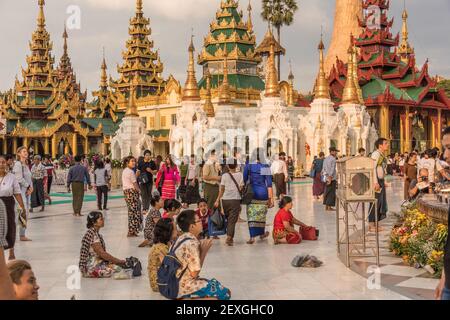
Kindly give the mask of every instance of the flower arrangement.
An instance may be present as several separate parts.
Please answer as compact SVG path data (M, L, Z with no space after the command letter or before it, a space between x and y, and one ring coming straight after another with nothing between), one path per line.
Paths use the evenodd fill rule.
M396 255L402 257L403 261L408 264L417 268L424 268L437 277L441 276L443 268L444 249L446 240L448 233L448 227L442 224L436 224L429 218L415 207L411 207L403 211L403 221L402 225L394 227L390 236L390 250Z
M60 157L58 161L58 165L60 169L67 169L72 165L73 161L73 160L72 156L68 155L64 155Z
M123 162L120 160L114 159L116 160L112 160L111 163L112 168L122 169L123 167Z

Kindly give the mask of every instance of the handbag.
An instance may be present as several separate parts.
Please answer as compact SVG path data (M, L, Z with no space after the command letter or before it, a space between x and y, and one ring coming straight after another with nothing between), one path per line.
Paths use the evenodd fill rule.
M212 237L225 235L227 232L227 220L225 216L220 213L219 209L216 209L214 213L209 217L208 222L208 236ZM218 220L222 221L222 223L216 224L220 221Z
M141 263L138 258L134 257L131 257L126 259L126 268L132 270L132 276L134 277L138 277L142 276L142 267Z
M165 177L165 172L164 174L165 166L163 166L163 168L158 172L158 176L156 182L157 189L162 189L164 183Z
M212 215L210 216L209 220L214 224L215 228L219 229L219 230L223 229L224 223L225 225L224 216L220 213L219 209L216 209Z
M146 184L150 182L150 179L149 179L147 174L145 173L141 173L138 178L138 183L141 184Z
M310 178L315 178L316 174L315 168L312 168L310 172Z
M314 227L305 227L307 228L302 228L300 229L300 233L302 237L303 240L316 241L318 238L318 230Z

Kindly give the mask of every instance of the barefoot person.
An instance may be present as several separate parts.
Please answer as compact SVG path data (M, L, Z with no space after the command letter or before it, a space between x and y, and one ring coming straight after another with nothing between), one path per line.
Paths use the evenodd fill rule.
M72 186L73 200L73 215L78 217L82 216L81 212L82 208L85 190L85 182L87 183L90 189L92 189L90 177L88 170L85 166L81 164L82 157L77 155L75 158L75 165L70 168L68 173L67 180L67 186L69 193Z
M323 204L326 206L326 211L333 211L336 204L336 199L337 177L336 164L337 154L339 151L334 147L329 148L330 155L323 161L323 175L326 180L326 184Z
M274 207L274 199L272 185L272 178L270 166L266 163L265 148L257 148L253 153L249 163L244 167L244 184L250 181L253 192L253 200L247 207L247 216L250 238L247 244L255 244L255 238L259 236L261 240L265 240L271 234L265 230L268 209Z
M295 225L300 226L300 228L310 228L299 220L294 217L291 211L293 207L293 201L291 197L285 196L280 200L279 205L280 210L279 210L274 219L273 239L276 245L281 244L299 244L302 240L301 233L294 228Z
M136 166L136 159L132 156L128 156L130 157L125 158L123 163L124 169L122 175L122 186L128 210L128 237L137 237L140 230L143 219L142 214L139 207L140 207L139 199L140 195L140 190L134 170Z
M208 280L200 277L200 273L203 267L208 252L212 245L212 239L198 241L198 236L203 232L202 223L193 210L185 210L178 216L177 221L178 226L183 233L174 244L175 251L175 255L182 265L178 271L176 276L180 278L179 285L179 294L178 298L183 299L203 299L228 300L232 297L230 290L222 286L220 282L215 279Z
M15 176L11 173L9 173L9 168L5 156L0 155L0 198L4 204L7 216L7 231L6 237L7 245L4 249L9 249L9 260L14 260L15 258L14 248L16 239L16 217L15 206L16 200L21 209L19 214L24 214L25 208L21 193L21 190Z
M32 180L31 172L27 163L28 157L28 153L27 148L23 146L17 149L17 160L14 164L12 172L13 172L19 184L21 191L22 198L25 206L25 211L19 217L19 227L20 241L30 241L32 240L26 237L27 220L31 203L31 195L33 191Z
M378 221L385 220L388 209L386 195L385 180L385 176L387 165L387 160L384 154L388 151L389 145L387 139L383 138L379 138L375 143L375 150L372 154L371 158L375 161L375 174L376 180L374 188L375 188L376 194L378 214ZM375 214L375 209L373 205L371 205L369 211L369 231L372 232L376 231L375 224L376 219ZM382 227L378 227L379 231L382 231Z

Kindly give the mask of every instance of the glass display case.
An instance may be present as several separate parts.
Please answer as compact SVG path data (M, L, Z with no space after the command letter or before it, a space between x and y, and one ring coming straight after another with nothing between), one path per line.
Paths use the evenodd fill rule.
M375 160L365 157L349 157L338 160L337 163L338 185L337 194L340 199L347 201L369 201L375 199L375 192L374 188L375 182L374 178Z

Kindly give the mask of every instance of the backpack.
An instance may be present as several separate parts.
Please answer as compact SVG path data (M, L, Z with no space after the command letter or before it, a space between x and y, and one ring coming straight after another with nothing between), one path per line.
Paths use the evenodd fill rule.
M193 239L189 238L185 238L177 243L175 242L172 246L168 254L164 258L160 267L157 273L157 281L160 293L167 299L177 299L179 290L179 281L183 276L187 269L188 268L184 269L180 276L181 277L177 277L177 272L182 264L178 259L175 254L176 250L185 242Z

